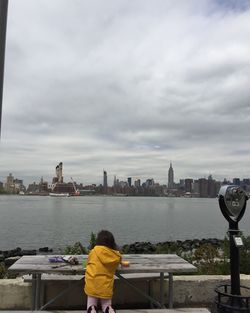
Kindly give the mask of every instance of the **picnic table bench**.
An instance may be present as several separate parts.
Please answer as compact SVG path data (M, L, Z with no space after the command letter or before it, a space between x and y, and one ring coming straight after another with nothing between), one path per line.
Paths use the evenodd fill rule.
M173 274L192 272L197 271L196 267L186 261L180 257L174 254L135 254L131 255L123 255L123 259L130 262L130 267L119 267L116 272L117 277L136 291L147 298L156 306L161 308L165 308L163 299L164 297L164 279L166 278L165 273L167 273L169 282L168 304L169 308L173 308ZM71 265L68 263L50 263L48 255L37 255L35 256L23 256L9 268L9 271L21 274L31 274L32 278L32 310L41 310L46 308L54 299L41 306L42 276L44 274L77 275L82 275L82 279L84 277L85 269L83 266L83 261L87 259L87 255L79 255L77 256L79 263L78 265ZM160 282L160 302L154 299L134 286L130 281L130 278L143 273L147 273L145 276L158 274ZM56 297L61 296L66 290Z

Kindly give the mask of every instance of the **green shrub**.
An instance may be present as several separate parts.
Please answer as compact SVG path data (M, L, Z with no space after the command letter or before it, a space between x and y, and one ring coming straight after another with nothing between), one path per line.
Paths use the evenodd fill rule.
M198 266L198 270L200 274L214 274L216 270L216 266L217 264L216 260L219 256L219 253L217 248L210 244L204 244L195 250L194 255L194 259Z
M96 244L96 238L97 240L96 235L96 234L92 232L91 233L90 240L88 248L89 250L93 249Z
M240 273L245 274L250 274L250 252L245 246L240 252Z
M67 246L65 249L64 254L71 255L76 255L87 254L88 252L86 248L79 242L77 242L72 246Z
M6 276L7 271L5 266L3 262L1 262L0 265L0 279L7 277Z
M88 254L89 250L93 249L93 248L96 244L96 234L92 232L91 231L90 239L88 247L88 249L81 244L81 242L77 242L72 246L68 245L66 248L65 247L64 254L71 255L75 255Z

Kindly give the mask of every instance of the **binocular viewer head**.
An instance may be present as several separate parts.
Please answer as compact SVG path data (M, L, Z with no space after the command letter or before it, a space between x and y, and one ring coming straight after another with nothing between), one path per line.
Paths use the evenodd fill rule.
M220 188L218 196L219 200L219 205L223 215L229 221L238 222L242 217L245 211L246 207L246 202L248 198L245 192L240 186L230 185L225 185Z

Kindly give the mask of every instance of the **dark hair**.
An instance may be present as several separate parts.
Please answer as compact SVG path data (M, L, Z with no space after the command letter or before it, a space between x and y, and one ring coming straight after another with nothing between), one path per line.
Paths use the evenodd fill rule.
M116 245L114 237L112 233L106 230L102 230L98 233L96 241L96 245L99 245L106 246L112 249L117 249L117 245Z

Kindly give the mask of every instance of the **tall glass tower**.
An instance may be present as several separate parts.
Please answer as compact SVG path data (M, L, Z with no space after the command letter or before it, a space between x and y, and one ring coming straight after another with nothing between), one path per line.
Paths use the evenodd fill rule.
M103 171L103 188L105 193L107 193L108 186L107 177L107 173L104 169Z
M168 187L169 189L173 189L174 187L174 172L171 161L170 163L170 166L168 172Z

